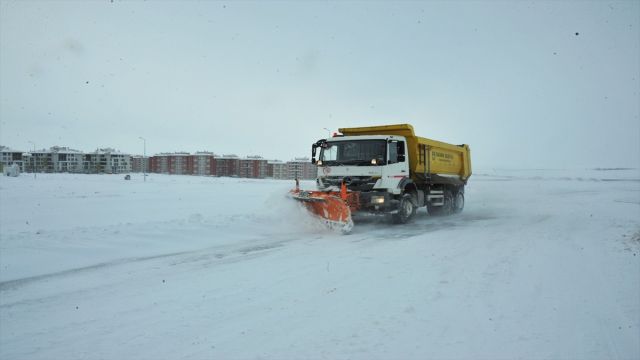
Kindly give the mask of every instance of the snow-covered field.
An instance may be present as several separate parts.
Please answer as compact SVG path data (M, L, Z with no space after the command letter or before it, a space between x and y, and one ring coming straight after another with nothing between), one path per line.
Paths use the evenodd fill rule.
M22 174L19 178L0 178L0 359L257 359L261 358L394 359L457 358L640 359L640 174L639 170L579 171L539 170L477 170L467 188L465 212L453 217L430 217L421 208L415 221L404 226L364 220L347 236L327 231L284 196L294 183L289 181L151 175L146 182L136 173L129 182L119 175ZM311 189L313 181L302 184Z

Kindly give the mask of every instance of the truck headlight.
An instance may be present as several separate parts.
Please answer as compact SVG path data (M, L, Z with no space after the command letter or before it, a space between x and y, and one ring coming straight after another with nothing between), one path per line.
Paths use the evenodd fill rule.
M372 204L383 204L385 200L385 197L383 196L372 196L371 201Z

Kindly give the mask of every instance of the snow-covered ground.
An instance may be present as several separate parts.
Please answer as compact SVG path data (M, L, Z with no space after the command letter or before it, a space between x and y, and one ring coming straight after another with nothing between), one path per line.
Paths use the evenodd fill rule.
M369 359L479 358L640 359L640 172L636 170L493 170L475 172L467 188L465 212L451 217L430 217L421 208L415 221L403 226L363 219L349 236L326 231L284 195L294 184L289 181L151 175L146 182L136 173L130 182L119 175L22 174L19 178L0 178L0 359L254 359L258 358ZM313 181L302 184L311 189Z

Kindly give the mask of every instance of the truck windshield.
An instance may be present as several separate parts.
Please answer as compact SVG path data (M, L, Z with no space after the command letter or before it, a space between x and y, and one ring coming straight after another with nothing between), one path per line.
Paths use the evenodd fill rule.
M354 140L352 141L338 141L328 142L322 147L319 159L326 165L381 165L386 163L386 140Z

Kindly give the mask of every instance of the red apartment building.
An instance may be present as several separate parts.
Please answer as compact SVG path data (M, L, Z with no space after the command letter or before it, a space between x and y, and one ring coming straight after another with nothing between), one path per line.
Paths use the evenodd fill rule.
M150 172L165 174L193 174L193 161L189 159L191 155L187 153L161 153L149 158L149 166Z
M269 161L259 156L249 156L242 159L235 155L226 155L218 156L210 152L198 152L194 154L182 153L162 153L148 158L148 167L150 173L214 176L241 177L245 178L306 179L314 179L316 175L316 166L311 164L308 158L299 158L285 163L278 161Z
M149 163L149 157L146 157L138 155L133 155L135 156L131 156L131 171L134 172L150 172Z
M239 177L240 160L238 156L234 155L223 155L215 158L215 176L232 176Z
M192 175L216 175L216 171L215 154L211 152L198 152L190 156L190 160L192 168Z
M263 178L267 177L268 171L268 161L259 156L249 156L246 158L240 159L239 164L239 177L248 178Z

